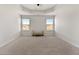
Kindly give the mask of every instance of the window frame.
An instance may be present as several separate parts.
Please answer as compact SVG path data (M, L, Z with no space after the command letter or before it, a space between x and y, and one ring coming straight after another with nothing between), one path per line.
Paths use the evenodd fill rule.
M55 30L54 25L55 27L54 23L55 24L54 22L56 21L52 18L47 18L46 21L46 31L51 31ZM47 20L50 19L54 20L53 21L53 24L51 24L49 25L52 25L52 30L47 30L47 27L49 24L47 24Z
M29 18L22 18L22 15L21 18L21 32L24 31L30 31L31 29L31 19ZM29 24L28 27L29 25L29 30L23 30L23 21L22 20L25 19L29 19Z

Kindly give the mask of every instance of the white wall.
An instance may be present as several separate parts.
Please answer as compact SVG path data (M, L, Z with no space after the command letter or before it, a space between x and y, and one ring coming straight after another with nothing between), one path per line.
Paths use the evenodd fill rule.
M19 21L18 23L19 19L18 21L19 17L17 13L17 6L15 5L7 5L3 4L5 5L0 5L0 46L2 46L6 44L10 41L12 40L17 36L18 36L19 29L18 27L19 25Z
M56 15L56 21L55 19L56 23L56 32L57 36L72 44L75 46L79 47L79 25L78 27L79 23L79 5L75 4L77 5L71 4L72 5L64 4L66 5L60 4L62 5L57 5L56 8L55 12L51 12L47 14L43 14L46 15L54 15L52 14ZM28 14L24 12L26 16L27 14L28 16L29 12ZM33 14L32 13L32 15L33 15ZM35 15L36 15L36 14L35 13ZM38 15L38 14L37 13L37 15ZM40 15L41 15L41 14L40 13ZM39 17L39 19L40 19L40 18ZM37 28L38 28L38 27L37 26ZM40 27L39 26L39 28L40 28Z
M32 35L32 31L39 31L37 32L44 31L46 36L47 35L51 34L49 35L53 34L53 31L47 31L46 28L46 19L52 18L53 19L54 18L53 15L25 15L21 17L24 18L32 20L31 21L31 25L30 23L31 28L30 31L27 31L21 32L25 35Z
M78 47L79 47L79 25L78 27L79 23L79 5L60 5L55 12L56 12L56 32L59 37L64 39L66 41ZM25 14L26 15L30 14L28 15L32 15L27 12L25 13L24 11L24 13L21 11L20 10L17 5L0 5L0 46L1 46L10 41L14 39L11 38L18 36L18 34L20 30L18 27L20 27L17 25L21 25L19 23L20 20L19 17L20 19L19 15L24 15ZM40 18L38 18L40 17L34 18L32 16L33 22L35 23L31 23L33 24L31 25L35 27L33 29L37 28L38 29L42 28L41 29L41 30L46 28L42 27L45 26L44 21L45 23L44 19L42 22L43 17L41 20L40 19L42 17L42 16L41 14ZM37 25L36 27L36 23L39 25L40 25L40 22L41 22L41 26L38 27ZM41 21L38 21L34 21L34 20L38 20L36 19L40 20ZM47 15L46 17L48 18Z
M79 47L79 5L64 5L60 7L56 12L56 32L57 36L72 44L75 46Z
M28 12L25 12L21 10L21 9L19 5L11 5L11 4L7 5L5 3L4 5L0 5L0 47L5 45L16 38L17 36L19 36L19 33L22 30L19 28L20 22L21 19L20 19L21 18L20 15L36 15L36 14L32 14ZM37 18L32 18L34 20L34 19L37 20L37 19L41 21L34 21L34 23L32 23L32 26L36 27L34 29L37 28L37 29L40 29L41 28L41 31L44 27L43 27L44 26L44 23L45 21L42 21L42 19L40 19L42 16L41 17L37 17ZM42 24L41 22L43 22ZM35 24L36 22L37 24ZM40 22L41 24L39 24ZM38 26L36 26L38 24ZM42 29L41 26L42 26ZM38 22L38 23L37 23ZM28 33L27 34L28 34Z

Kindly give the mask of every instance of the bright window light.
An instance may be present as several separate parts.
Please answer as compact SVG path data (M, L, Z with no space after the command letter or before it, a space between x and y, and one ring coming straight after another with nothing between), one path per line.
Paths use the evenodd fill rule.
M47 19L46 22L47 27L47 31L53 30L53 19Z
M30 30L30 19L22 19L22 30Z

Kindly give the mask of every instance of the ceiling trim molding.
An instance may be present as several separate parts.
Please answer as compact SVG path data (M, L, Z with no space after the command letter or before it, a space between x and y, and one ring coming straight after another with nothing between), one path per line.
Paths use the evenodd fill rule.
M45 13L54 12L55 9L57 5L55 5L48 9L44 10L34 10L28 9L26 6L25 8L22 4L20 5L23 11L31 13Z

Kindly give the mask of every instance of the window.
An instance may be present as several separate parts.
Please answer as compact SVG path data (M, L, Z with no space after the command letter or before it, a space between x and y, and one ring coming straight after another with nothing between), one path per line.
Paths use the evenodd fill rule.
M53 19L47 19L46 21L47 29L48 31L53 30Z
M30 30L30 19L22 19L22 30Z

